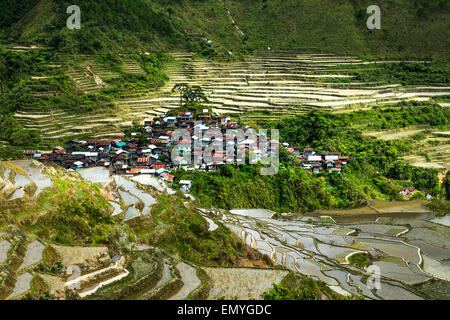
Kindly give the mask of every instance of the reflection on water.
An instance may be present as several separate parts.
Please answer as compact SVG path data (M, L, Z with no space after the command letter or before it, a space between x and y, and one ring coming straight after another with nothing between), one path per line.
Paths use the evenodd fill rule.
M450 214L448 214L442 217L441 217L436 218L429 220L435 223L440 224L445 226L450 227Z
M109 182L111 178L110 177L108 169L104 167L91 167L93 168L84 169L77 172L83 177L83 179L90 181L94 183L105 183Z
M342 289L354 295L363 295L371 299L422 299L415 293L409 292L406 285L422 283L430 278L430 274L424 273L420 266L422 259L420 248L436 258L442 258L442 263L436 260L428 261L427 269L441 275L445 268L450 252L445 245L432 246L426 238L420 241L415 240L408 244L404 242L410 236L415 239L421 235L433 235L435 239L447 236L437 231L424 228L422 224L431 224L425 220L430 218L429 213L387 215L370 215L346 217L336 217L337 224L324 224L318 220L307 217L276 220L271 218L272 212L267 210L251 209L230 210L231 215L222 221L241 237L244 229L246 233L245 242L268 256L276 263L323 281L336 291L343 293ZM379 267L383 279L392 279L395 283L382 282L383 288L374 293L363 282L369 275L364 268L349 266L345 259L348 254L358 251L364 251L370 254L373 263ZM431 264L437 262L441 267Z
M114 176L115 181L118 188L120 187L124 189L135 198L136 198L143 202L144 206L142 212L144 215L148 215L150 210L151 206L157 203L157 201L149 194L137 188L134 182L127 179L121 176ZM131 198L127 199L131 200Z
M44 189L53 185L53 183L51 179L42 173L40 168L39 167L34 165L33 162L29 161L15 161L13 163L21 168L27 173L29 178L36 184L37 188L35 195L37 195Z

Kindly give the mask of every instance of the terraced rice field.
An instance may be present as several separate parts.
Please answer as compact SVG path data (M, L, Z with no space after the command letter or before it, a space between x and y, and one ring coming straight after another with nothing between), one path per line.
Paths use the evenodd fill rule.
M161 96L120 101L119 104L129 107L133 114L153 116L158 115L178 105L178 98L169 92L175 83L185 82L203 87L214 110L223 113L240 113L246 118L277 118L281 116L293 115L317 108L336 111L345 107L371 105L375 103L391 103L397 101L415 99L425 100L431 97L448 94L450 87L402 87L398 85L381 85L377 83L365 83L351 80L345 66L358 64L362 65L369 64L357 58L324 54L307 54L284 52L276 53L260 53L249 57L243 62L230 62L224 63L195 59L189 53L172 53L176 61L168 66L167 70L170 76L170 83L160 91L166 95ZM329 67L343 66L332 70L335 74L330 74ZM338 79L348 79L347 83L340 83Z
M191 53L176 52L171 55L176 59L165 67L170 80L162 89L135 94L130 93L115 101L117 110L104 114L71 115L63 111L41 112L34 110L21 110L14 115L28 128L36 128L41 130L43 139L42 146L51 146L52 142L82 134L88 134L92 137L103 138L122 136L122 127L131 124L131 120L151 119L179 106L179 97L170 91L176 83L186 82L192 85L199 85L204 89L213 110L220 113L237 114L241 115L241 119L276 119L282 116L290 116L316 109L322 109L337 112L406 100L427 100L432 97L450 94L450 87L432 87L416 86L406 87L396 84L386 85L376 82L366 83L352 79L348 74L348 66L361 65L361 69L369 63L354 57L320 54L285 52L264 52L248 56L245 61L221 62L195 59ZM93 73L105 82L118 76L117 72L88 56L77 57L75 62L71 56L61 55L58 59L58 64L50 68L65 68L69 77L80 91L87 93L98 93L102 87L96 83ZM124 56L123 71L133 74L140 74L144 72L137 62ZM48 73L43 72L37 75L33 81L44 81ZM394 61L377 63L399 63ZM87 71L88 66L93 74Z
M436 222L429 211L423 207L422 199L408 202L388 202L374 201L368 209L353 209L346 212L321 212L316 215L286 219L272 219L273 212L256 209L233 210L229 213L215 212L216 216L206 214L205 210L198 209L209 223L209 232L215 232L219 219L251 247L270 257L274 263L323 281L337 293L363 295L370 299L416 299L427 298L410 286L420 286L432 279L447 282L450 271L450 241L448 226L440 221ZM106 247L76 247L51 244L64 268L74 265L81 266L84 285L81 292L87 297L110 290L120 280L131 281L126 270L111 266L117 264ZM259 299L262 293L274 282L279 282L285 275L285 271L274 270L205 268L210 278L210 300L222 297L254 298ZM79 175L109 191L117 205L116 209L124 212L133 207L138 214L149 214L148 210L152 204L152 193L142 187L141 183L154 187L156 193L165 190L159 180L119 178L96 168ZM150 288L146 287L138 298L153 298L165 288L169 290L161 298L185 299L202 284L196 267L175 259L158 262L161 267L157 278L152 281ZM16 161L11 163L0 163L0 183L14 189L30 183L36 184L40 191L28 196L35 197L44 189L52 186L50 171L30 161ZM14 270L17 279L10 291L9 298L19 298L30 289L31 281L38 273L36 266L43 258L43 250L47 244L39 240L23 242L26 251L20 255L20 265ZM349 265L349 255L364 251L372 257L372 264L379 267L381 272L381 288L371 290L366 284L368 270ZM10 249L15 243L5 239L5 234L0 234L0 263L7 261ZM127 192L145 205L137 207L118 204L122 201L119 191ZM147 246L136 246L135 250L153 250ZM180 274L175 277L171 272L174 268ZM121 241L129 245L126 234ZM325 214L333 218L323 219ZM59 279L43 279L51 282ZM56 290L62 286L58 282Z
M23 269L33 265L41 261L43 256L43 252L46 246L40 242L36 240L28 244L27 251L23 260L23 262L19 269Z
M415 166L430 168L434 168L450 170L450 138L444 138L442 143L436 146L430 146L428 145L422 148L416 148L419 152L408 155L403 158Z
M192 266L184 262L179 262L176 266L181 276L181 280L183 281L183 285L179 291L175 295L170 298L170 300L183 300L187 298L190 292L191 292L197 288L201 285L201 281L197 275L197 270Z
M25 293L30 290L31 286L31 282L34 276L30 273L25 273L18 276L14 289L14 290L8 298L9 299L15 298Z
M432 215L424 212L401 214L393 203L393 209L388 209L389 203L377 203L377 207L384 208L385 213L374 212L356 216L344 215L333 215L337 223L324 223L319 216L304 217L300 219L279 220L271 219L273 212L265 210L232 210L230 214L224 214L221 220L250 246L267 255L277 264L324 281L330 288L342 294L363 295L370 299L424 299L410 286L422 284L433 278L448 281L449 266L445 262L450 256L448 241L448 227L438 226L429 220ZM349 265L347 257L355 252L367 252L372 258L372 264L381 271L380 288L369 288L362 278L368 275L367 270ZM388 219L390 224L385 224L380 218Z
M253 299L261 299L264 292L265 291L272 288L272 283L279 283L289 272L282 270L268 270L244 268L204 268L211 280L210 284L211 288L208 298L214 300L221 298L231 299L236 298L240 300Z
M61 258L61 261L64 266L77 265L81 265L87 261L97 261L97 265L108 265L111 261L106 247L77 247L57 245L51 245L56 251Z
M8 256L8 252L11 247L11 243L6 240L0 240L0 263L2 263L6 261Z
M410 127L394 130L371 131L364 133L368 136L374 137L378 139L389 140L393 140L410 138L416 135L424 135L419 139L414 141L414 146L412 149L412 153L405 156L402 158L405 160L416 166L428 168L437 168L449 170L450 168L450 136L447 131L439 131L431 132L427 128Z

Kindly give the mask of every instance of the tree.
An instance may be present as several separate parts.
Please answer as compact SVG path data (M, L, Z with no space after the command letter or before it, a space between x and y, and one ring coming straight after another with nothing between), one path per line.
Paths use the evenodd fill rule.
M195 86L191 87L191 86L185 83L180 83L182 84L177 84L173 87L172 92L178 91L180 94L180 107L182 107L193 102L209 102L208 98L206 96L200 86Z

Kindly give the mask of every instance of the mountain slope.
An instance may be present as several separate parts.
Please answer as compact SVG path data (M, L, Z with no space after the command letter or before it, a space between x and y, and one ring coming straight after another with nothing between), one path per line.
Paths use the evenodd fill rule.
M85 0L78 1L82 15L82 29L73 31L66 29L66 8L71 4L67 1L39 0L20 1L18 8L14 6L18 1L10 0L1 4L0 29L11 41L30 42L43 42L64 51L87 52L110 49L123 51L142 48L161 50L191 47L191 36L183 36L182 31L186 29L203 34L209 39L227 49L260 49L268 47L296 50L308 48L337 53L383 57L416 58L445 58L448 50L449 29L449 0L423 1L385 0L378 3L381 9L382 30L368 30L366 26L366 8L373 3L367 0L324 1L304 0L184 0L180 1L166 0L134 0L93 2Z
M381 30L368 30L366 26L367 17L366 10L374 2L365 0L329 1L301 0L262 0L257 1L245 0L224 0L237 23L247 36L252 45L256 47L270 46L275 48L296 49L307 47L314 47L322 50L345 54L369 55L393 57L443 57L448 53L449 25L449 1L379 1L375 3L381 8Z

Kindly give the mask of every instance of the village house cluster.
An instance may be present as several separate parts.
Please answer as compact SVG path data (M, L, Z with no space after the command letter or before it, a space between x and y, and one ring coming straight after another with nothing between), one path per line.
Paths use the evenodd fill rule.
M90 139L85 141L77 140L69 140L64 147L60 146L55 147L51 153L41 154L33 150L25 150L25 155L44 163L53 162L69 170L78 170L94 166L106 167L114 174L130 175L147 174L153 174L171 183L174 177L170 171L180 168L187 170L214 171L222 164L244 163L248 157L249 163L264 162L269 157L278 155L279 143L278 139L270 139L263 133L258 133L250 127L241 128L238 122L232 121L230 116L210 112L205 108L202 113L195 116L192 112L181 112L175 116L164 115L153 120L146 120L141 133L137 132L131 133L128 138L120 138L106 141L102 140ZM282 143L287 151L297 156L301 161L303 168L311 170L314 174L324 170L340 172L343 166L347 164L348 157L338 152L326 153L317 153L312 149L304 149L302 153L298 147L292 147L286 143ZM183 186L190 186L189 181L184 181Z
M173 177L169 171L179 168L184 162L178 163L171 160L171 149L182 141L173 142L174 130L182 128L194 132L194 129L205 130L211 128L217 128L223 131L238 129L238 122L232 122L230 116L215 114L211 114L205 109L204 114L199 115L195 124L192 112L182 112L177 117L165 115L153 121L145 121L144 126L145 133L141 136L136 133L131 133L131 137L127 139L121 138L106 141L102 140L90 139L85 141L79 140L69 140L64 147L60 146L55 147L51 153L41 154L34 150L25 150L25 156L33 158L44 163L53 162L69 170L78 170L98 166L107 167L112 173L117 174L135 175L140 174L154 174L172 183ZM219 164L224 163L225 156L218 152L213 155L215 161L194 166L188 169L197 169L207 171L217 170ZM204 148L216 140L204 138L198 141ZM145 138L145 144L140 143ZM183 154L183 150L179 151Z
M305 148L301 153L300 148L296 147L292 147L284 144L288 153L296 154L301 162L302 168L309 169L314 173L319 173L325 170L329 172L336 172L340 173L343 167L347 164L349 160L349 156L345 156L340 152L316 152L311 148Z

